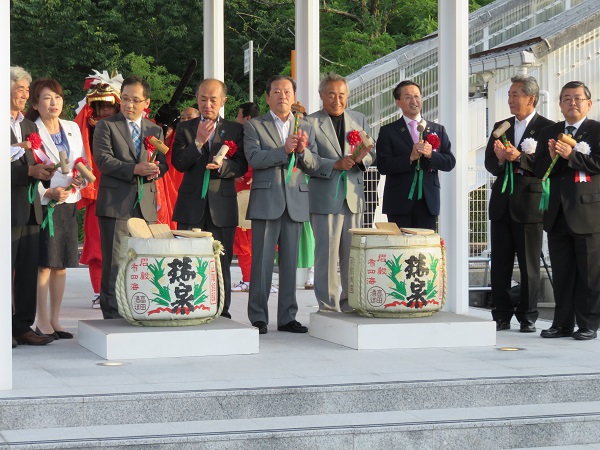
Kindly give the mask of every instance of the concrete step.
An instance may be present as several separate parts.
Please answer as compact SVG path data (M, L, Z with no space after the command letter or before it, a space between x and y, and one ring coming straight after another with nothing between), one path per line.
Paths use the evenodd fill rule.
M198 390L170 392L100 394L17 398L0 399L0 431L12 430L162 423L318 415L362 413L368 414L395 411L429 410L459 408L475 408L564 403L582 400L600 403L600 373L586 374L492 378L466 378L455 380L433 380L402 382L358 383L292 387Z
M600 441L600 401L528 405L418 410L290 416L247 419L227 419L196 421L174 421L167 423L147 423L135 425L114 425L110 426L92 425L68 428L17 430L0 432L0 450L20 448L34 449L178 449L274 449L374 449L497 449L564 446L596 444Z

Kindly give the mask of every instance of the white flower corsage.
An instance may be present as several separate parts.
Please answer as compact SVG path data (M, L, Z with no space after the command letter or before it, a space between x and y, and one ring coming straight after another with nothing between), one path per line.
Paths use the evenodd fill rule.
M525 138L521 144L521 149L525 154L529 155L534 154L537 146L537 141L532 138Z
M582 142L577 143L574 148L574 150L579 152L585 155L589 155L591 153L591 149L588 143L582 141Z

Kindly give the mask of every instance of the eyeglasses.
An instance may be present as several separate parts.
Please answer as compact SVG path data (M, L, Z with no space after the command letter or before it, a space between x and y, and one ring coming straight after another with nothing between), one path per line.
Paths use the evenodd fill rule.
M561 103L566 104L570 104L574 101L577 104L584 103L582 102L586 101L590 99L583 97L573 97L575 98L567 97L563 97L565 98L561 99Z
M133 103L131 104L138 105L146 101L148 99L141 99L135 98L131 99L127 97L122 97L121 99L121 103L124 104Z

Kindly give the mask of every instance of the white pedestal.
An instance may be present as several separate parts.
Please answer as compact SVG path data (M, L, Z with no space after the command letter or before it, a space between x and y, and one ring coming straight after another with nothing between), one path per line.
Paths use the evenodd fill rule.
M139 327L131 325L123 319L105 320L93 320L79 321L78 341L80 345L108 360L178 357L207 356L241 354L251 354L259 352L259 335L257 329L225 318L219 317L211 323L199 326L181 327Z
M315 312L310 315L310 323L309 332L311 336L358 350L367 349L424 348L491 346L496 345L496 324L492 321L441 311L429 317L405 319L387 319L362 317L356 314L330 313Z

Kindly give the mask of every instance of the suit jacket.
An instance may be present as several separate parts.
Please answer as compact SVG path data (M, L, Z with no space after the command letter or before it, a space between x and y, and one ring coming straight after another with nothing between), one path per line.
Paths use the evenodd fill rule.
M64 175L59 168L50 181L50 187L66 187L70 185L72 181L72 171L75 161L81 157L85 157L85 151L80 129L75 122L59 119L60 124L64 131L68 142L70 152L69 163L68 165L70 172ZM56 164L60 162L59 151L40 117L35 122L38 127L40 136L44 144L46 153L51 161ZM38 190L42 205L47 205L50 199L44 196L47 189L40 183ZM80 189L75 192L70 194L65 203L74 203L81 199Z
M253 178L248 209L246 218L250 220L254 219L271 220L279 218L284 212L287 207L291 219L297 222L309 222L309 206L308 187L305 177L305 173L312 174L316 172L320 165L321 160L316 150L315 143L315 132L312 126L305 120L301 118L299 128L307 133L309 137L308 146L302 155L297 155L297 170L292 172L289 184L285 182L288 171L288 166L291 155L286 154L285 149L272 116L270 112L265 115L252 119L244 124L244 151L249 164L253 170Z
M375 148L363 158L362 162L346 172L346 194L344 198L344 188L343 183L338 184L339 175L343 172L333 168L336 161L351 153L351 147L346 138L343 150L341 148L329 114L323 109L308 116L307 120L315 130L315 135L317 151L321 159L321 164L318 170L310 177L309 186L310 212L321 214L336 214L340 212L345 199L352 214L363 212L365 202L364 197L363 174L375 159ZM370 135L370 128L364 115L358 112L347 109L344 112L344 137L352 130L363 130ZM336 199L336 188L338 192Z
M541 180L532 176L534 154L521 153L521 162L513 162L513 169L521 169L526 175L513 174L513 195L510 194L510 188L508 184L506 190L502 194L505 172L505 164L500 164L494 150L494 143L497 139L490 135L485 154L485 167L493 175L497 177L492 187L489 205L489 214L490 220L500 220L508 208L512 219L518 223L541 223L543 219L543 212L539 210L539 206L542 189ZM554 123L554 122L536 113L528 124L519 143L514 144L514 134L515 116L506 119L511 125L506 134L507 139L522 153L521 146L524 140L529 138L538 141L542 129ZM503 120L494 124L494 130L504 122Z
M93 156L101 174L97 203L97 216L125 219L131 217L131 213L138 196L138 176L134 175L134 169L137 162L148 161L148 153L145 146L145 137L154 136L161 140L163 139L162 129L151 121L142 118L141 127L142 148L139 160L136 156L136 152L127 121L122 112L97 122L93 140ZM143 177L143 195L140 206L143 217L146 221L152 222L156 221L157 215L155 183ZM162 153L158 152L156 159L159 163L161 177L167 172L168 168L165 157Z
M586 118L579 128L574 137L578 143L583 142L588 144L591 151L589 156L574 150L568 160L559 157L550 175L550 198L548 211L544 212L544 231L551 231L560 208L562 208L567 224L572 232L579 234L600 233L600 122ZM534 162L534 171L536 176L542 178L551 162L548 146L548 139L557 139L559 134L565 132L565 122L562 121L543 129L536 150ZM591 182L577 182L574 177L582 170L590 176Z
M217 123L211 149L207 141L200 153L195 144L196 132L201 119L197 118L190 121L180 122L177 128L172 157L172 164L178 171L183 172L183 179L178 192L178 196L173 214L173 221L191 224L199 223L205 215L207 200L212 221L218 227L236 227L238 222L237 194L235 184L235 179L242 176L247 170L247 163L243 148L243 125L231 121L220 119ZM207 197L202 199L202 187L206 165L211 162L225 140L235 142L239 148L231 158L224 159L220 170L211 170Z
M29 223L31 213L35 214L35 223L40 224L43 219L43 215L39 196L35 194L33 205L29 203L28 192L30 184L33 186L38 179L28 176L28 167L36 164L32 151L26 150L24 154L18 159L11 162L11 226L22 226ZM38 132L36 124L25 118L20 124L23 141L32 133ZM11 145L18 143L16 136L11 130ZM38 183L49 186L49 182L43 182Z
M376 146L377 150L378 168L381 174L386 175L382 211L385 214L401 215L406 214L411 210L413 203L408 198L414 175L417 161L411 162L410 159L413 143L409 128L403 117L381 128ZM455 158L451 151L451 144L445 129L442 125L428 121L423 136L424 140L429 134L437 134L440 140L440 148L432 153L431 159L420 157L423 173L423 195L430 213L435 216L439 215L440 209L440 186L438 171L451 171L455 165Z

